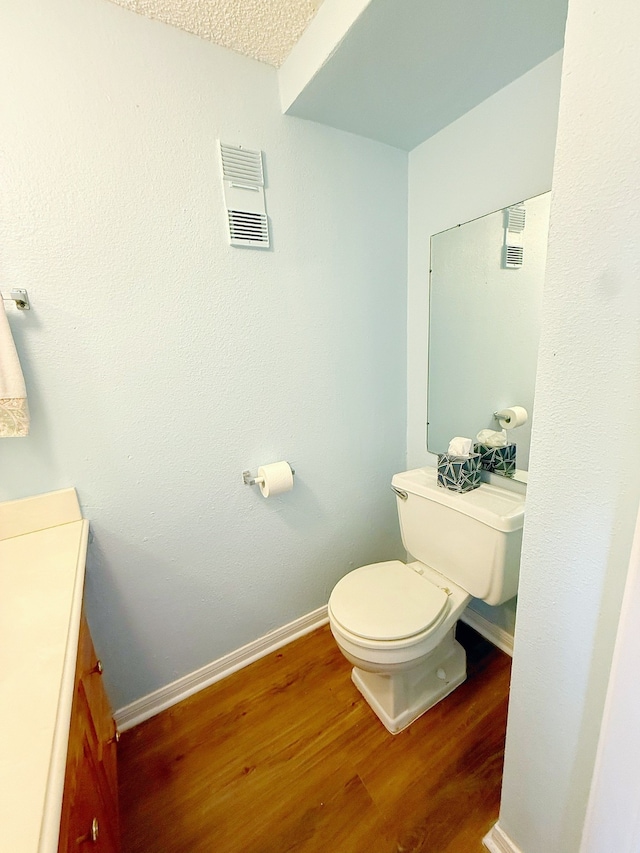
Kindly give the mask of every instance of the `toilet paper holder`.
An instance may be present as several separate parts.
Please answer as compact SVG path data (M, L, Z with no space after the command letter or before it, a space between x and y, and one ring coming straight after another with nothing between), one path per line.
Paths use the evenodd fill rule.
M502 427L507 430L524 425L528 420L528 412L524 407L516 405L502 409L493 413L493 417L498 420Z
M494 418L499 421L500 419L504 417L504 413L501 411L496 411L492 414ZM508 421L509 419L510 418L505 419Z
M264 478L257 476L253 476L249 470L245 470L242 475L244 484L249 485L259 485L264 482ZM291 469L291 474L295 476L295 471L290 465Z

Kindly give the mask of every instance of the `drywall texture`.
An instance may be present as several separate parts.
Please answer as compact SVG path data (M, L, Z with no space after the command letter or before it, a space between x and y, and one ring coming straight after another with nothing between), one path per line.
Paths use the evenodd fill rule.
M153 19L161 21L248 56L275 66L280 66L300 37L321 4L323 0L111 0L119 5Z
M524 853L576 853L579 846L622 595L640 496L636 465L626 462L640 444L640 261L638 251L638 197L640 190L640 161L637 155L637 131L640 121L638 43L640 36L640 10L632 0L612 6L603 0L586 0L569 6L553 184L549 249L539 358L514 663L500 823L506 833Z
M408 397L408 422L407 447L409 468L435 463L435 457L427 453L426 440L427 408L430 240L431 235L550 189L557 122L562 54L558 53L509 85L409 153L409 207L407 367ZM513 632L515 610L513 601L495 609L476 601L470 606L503 629ZM525 127L535 128L535 132L523 133Z
M88 575L89 619L117 708L325 604L335 581L355 565L403 555L389 478L405 464L406 402L406 155L386 146L280 114L275 69L99 0L27 0L0 11L3 191L0 195L1 289L27 287L34 310L10 316L26 375L32 415L32 436L0 443L0 498L8 499L75 484L92 529ZM265 150L267 211L272 225L272 250L232 249L227 241L216 138ZM242 482L242 470L287 458L297 471L294 491L268 500Z
M640 612L640 514L638 519L621 613L605 707L600 733L597 755L580 853L600 853L604 850L633 851L640 848L640 730L637 724L640 714L640 684L637 676L640 669L640 643L638 639L638 616Z

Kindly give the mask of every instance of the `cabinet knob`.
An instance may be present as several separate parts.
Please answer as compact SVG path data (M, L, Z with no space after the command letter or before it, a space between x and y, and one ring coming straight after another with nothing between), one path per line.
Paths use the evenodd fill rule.
M96 673L102 675L103 671L103 667L102 663L100 659L97 659L96 663L94 667L91 671L92 673Z
M85 842L97 843L99 838L99 827L98 818L94 817L92 821L90 829L88 833L84 835L77 839L77 844L81 844Z
M107 742L111 743L115 742L116 744L120 742L121 736L120 732L116 729L114 734L113 737Z

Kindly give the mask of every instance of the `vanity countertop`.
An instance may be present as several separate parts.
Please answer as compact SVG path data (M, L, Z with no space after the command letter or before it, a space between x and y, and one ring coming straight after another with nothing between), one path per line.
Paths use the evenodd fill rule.
M0 729L3 733L0 755L0 834L2 849L16 853L55 853L57 848L84 581L86 551L89 525L83 517L73 488L0 504Z

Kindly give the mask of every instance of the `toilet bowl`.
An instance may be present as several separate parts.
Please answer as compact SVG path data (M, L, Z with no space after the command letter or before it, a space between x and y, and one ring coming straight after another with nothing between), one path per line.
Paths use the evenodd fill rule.
M328 610L331 631L342 653L353 665L352 680L388 730L395 734L403 729L455 689L466 678L466 658L464 650L454 639L455 625L470 598L468 593L419 561L406 564L396 560L361 567L351 572L338 582L331 595Z
M393 561L370 564L351 571L338 582L331 594L328 607L330 629L342 653L353 665L352 680L386 728L395 735L452 692L466 677L466 654L455 638L455 625L473 595L495 605L514 596L517 588L524 507L524 497L488 483L468 494L454 494L438 487L434 470L420 469L393 477L393 488L396 493L403 541L409 552L418 559L408 563Z

